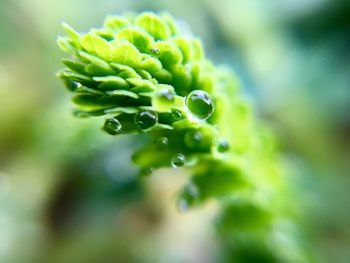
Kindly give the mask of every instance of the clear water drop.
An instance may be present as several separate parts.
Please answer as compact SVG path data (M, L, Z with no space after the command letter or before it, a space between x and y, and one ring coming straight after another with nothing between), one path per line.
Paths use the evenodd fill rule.
M153 104L157 111L168 111L173 107L175 99L175 96L174 91L168 88L159 88L155 93Z
M74 88L78 88L82 86L82 84L78 82L74 81L73 80L72 85Z
M122 126L118 119L114 118L109 118L105 120L104 127L103 127L105 131L112 135L116 135L121 133L122 131Z
M144 111L140 111L137 113L135 115L134 121L136 126L142 130L146 130L150 128L155 125L158 119L158 116L156 112L148 110L142 110Z
M217 148L218 152L223 153L229 150L229 144L227 140L222 140L224 139L220 140L219 140Z
M186 159L184 155L180 153L175 155L174 155L171 161L171 164L174 168L183 166L185 163Z
M183 119L183 113L182 115L181 111L177 110L172 110L171 116L172 114L172 118L174 121L178 121L182 119Z
M76 110L73 112L73 116L74 116L78 118L86 118L90 117L90 114L86 112L78 110Z
M195 117L202 120L206 120L207 119L213 114L214 110L214 103L212 98L209 93L206 92L202 90L195 90L193 91L187 95L185 102L186 107L191 114Z
M169 139L167 137L163 136L164 137L159 137L154 140L154 144L157 149L162 150L166 148L169 144Z
M150 52L151 50L151 53L155 54L159 54L159 49L155 48L151 48Z
M185 134L184 140L186 145L191 148L195 148L199 146L203 138L203 136L201 132L197 131L191 131Z
M141 171L141 175L146 176L147 176L153 173L154 169L153 167L144 167Z

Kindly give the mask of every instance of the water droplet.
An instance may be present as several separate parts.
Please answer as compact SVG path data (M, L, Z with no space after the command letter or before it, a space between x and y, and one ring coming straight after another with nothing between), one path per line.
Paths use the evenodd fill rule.
M121 133L122 131L122 126L118 119L114 118L109 118L105 120L104 127L103 127L105 131L112 135L116 135Z
M197 186L192 182L190 183L186 186L186 190L189 195L191 198L195 199L199 198L199 190Z
M159 49L155 48L151 48L150 52L151 50L151 53L158 54L159 54Z
M185 105L190 113L197 118L203 120L208 119L212 114L214 110L214 105L212 97L206 92L202 90L193 90L186 98Z
M180 153L175 155L174 155L171 161L171 163L174 168L183 166L185 163L186 159L184 155Z
M71 91L73 91L82 86L81 83L74 81L70 79L64 79L65 86Z
M195 148L199 146L201 142L202 138L203 140L203 135L198 131L191 131L185 134L184 140L186 145L191 148Z
M72 85L74 88L78 88L82 86L82 84L78 82L74 81L73 80Z
M188 201L184 198L180 198L182 199L179 199L178 204L178 209L180 212L184 212L188 211L190 206L189 205Z
M86 118L90 117L90 114L86 112L78 110L74 110L76 111L73 111L73 116L74 116L78 118Z
M172 110L172 117L174 121L177 121L183 119L183 113L182 115L181 111L177 110Z
M135 115L134 122L135 120L135 125L142 130L146 130L150 128L156 124L158 117L157 113L153 111L145 110L144 111L140 111L137 113Z
M141 175L146 176L147 176L153 173L154 169L153 167L145 167L141 169Z
M154 142L155 147L160 150L162 150L166 148L169 144L169 140L168 138L164 136L165 137L160 137L155 139Z
M172 108L174 103L175 97L174 91L168 88L161 88L156 91L154 99L153 104L157 110L162 111L168 111Z
M219 140L217 148L218 152L223 153L229 150L229 144L227 140Z

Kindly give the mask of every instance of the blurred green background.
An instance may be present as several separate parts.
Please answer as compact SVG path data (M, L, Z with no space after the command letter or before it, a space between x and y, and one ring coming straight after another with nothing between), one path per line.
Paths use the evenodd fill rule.
M79 31L101 26L104 17L109 14L119 14L125 11L166 10L185 23L204 41L207 56L217 64L228 64L238 75L248 97L255 102L257 114L274 128L280 139L284 164L289 173L298 196L296 202L306 219L300 223L324 262L350 262L350 66L350 2L345 0L272 0L268 1L204 0L131 0L127 1L107 0L94 1L90 0L0 0L0 262L217 262L222 252L213 232L210 222L215 209L211 205L180 215L175 208L176 192L186 180L186 171L160 170L150 178L141 179L137 177L137 170L129 160L131 154L142 142L143 138L131 137L113 137L101 132L101 123L95 120L82 120L72 117L69 96L55 74L60 67L63 54L56 45L56 36L63 33L60 22L65 21Z

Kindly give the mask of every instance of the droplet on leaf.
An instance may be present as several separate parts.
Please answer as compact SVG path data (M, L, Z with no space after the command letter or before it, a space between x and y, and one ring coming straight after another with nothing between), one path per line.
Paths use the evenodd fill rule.
M134 122L135 120L135 125L142 130L146 130L150 128L155 125L158 119L158 116L156 112L148 110L143 110L145 111L140 111L137 113L135 115Z
M219 141L218 144L217 148L218 152L223 153L229 150L229 144L227 140L223 140L223 139Z
M141 170L141 174L144 176L147 176L153 173L154 169L153 167L145 167Z
M188 147L193 148L198 147L200 143L203 138L203 135L198 131L191 131L187 133L186 134L184 138L185 143Z
M171 161L171 164L174 168L183 166L185 163L186 159L184 155L180 153L175 155L174 155Z
M169 111L172 107L174 103L175 97L174 91L168 88L159 88L155 93L155 95L153 103L156 109L160 111Z
M169 144L169 140L168 138L164 136L165 137L160 137L155 139L154 144L157 149L162 150L166 148Z
M177 121L182 119L183 117L183 113L182 115L181 111L177 110L172 110L172 117L174 121Z
M158 54L159 54L159 49L155 48L151 48L151 53Z
M214 111L214 103L212 97L206 92L202 90L195 90L193 91L187 95L185 103L186 107L188 110L190 114L199 119L203 120L207 119L211 116Z
M118 119L114 118L108 118L105 122L103 127L105 131L112 135L116 135L121 133L122 131L122 126Z

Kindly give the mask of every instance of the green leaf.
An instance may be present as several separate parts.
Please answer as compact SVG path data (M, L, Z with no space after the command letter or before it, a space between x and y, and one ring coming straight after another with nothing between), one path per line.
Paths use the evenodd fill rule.
M99 95L105 95L105 93L99 90L92 88L91 88L84 86L80 86L76 88L75 92L82 93L89 93Z
M59 73L59 77L62 78L69 79L80 82L85 81L92 82L93 80L89 77L85 75L69 71L63 71Z
M76 49L74 47L69 41L66 37L61 37L60 35L57 39L57 42L61 50L68 53L75 54L77 53Z
M172 75L169 71L165 69L161 69L161 70L153 74L154 76L158 81L158 82L166 84L170 84L172 80Z
M131 67L117 63L111 63L112 68L114 69L118 72L118 76L124 79L131 78L137 78L141 79L141 76Z
M183 62L184 64L188 62L191 58L191 49L192 49L191 45L187 39L179 37L173 39L172 40L179 49L180 49L183 56Z
M170 32L171 35L173 36L179 33L179 30L175 22L173 17L169 14L165 12L166 13L162 13L161 16L163 20L164 21L165 21L169 28Z
M65 65L72 70L76 72L84 74L85 72L85 68L86 64L82 63L83 62L67 59L62 59L63 64Z
M223 227L227 230L248 230L259 229L263 225L267 225L271 219L271 213L265 208L261 207L256 204L249 202L245 200L238 200L232 203L226 207L224 213L219 220L221 227ZM252 217L255 220L251 220Z
M138 112L139 110L139 108L137 107L116 107L108 109L107 109L104 111L106 114L121 113L134 114Z
M167 68L175 64L181 63L183 59L182 53L176 45L170 42L164 41L160 41L155 43L154 43L152 47L158 50L158 58L161 62L163 66Z
M104 27L113 30L118 30L130 24L129 20L123 17L119 16L109 16L105 19L104 23Z
M192 42L192 46L193 50L192 57L194 60L202 60L204 57L204 52L202 44L200 40L198 39L194 39Z
M126 80L117 76L107 76L103 77L93 77L93 81L94 80L98 82L101 82L98 87L101 89L106 90L123 89L127 89L129 86L129 85L126 81Z
M130 28L125 28L118 32L116 36L118 40L127 40L131 43L139 50L142 52L145 52L149 50L149 47L152 43L154 41L152 36L146 32L140 29Z
M110 41L114 40L114 32L112 30L108 29L93 29L89 32L94 34L98 36L99 36L104 39L110 44L111 44Z
M247 180L241 170L237 167L233 165L224 163L217 160L206 160L201 163L196 169L194 176L192 177L192 181L199 191L202 200L215 196L223 196L232 194L232 192L242 189L248 186Z
M111 67L106 63L105 65L103 64L90 63L85 67L85 71L89 74L95 76L103 76L110 75L115 73Z
M162 69L162 65L160 61L159 60L154 58L149 55L145 54L142 54L143 58L139 66L139 68L143 69L151 73L152 74L161 70Z
M141 92L145 92L152 91L156 90L156 87L151 81L142 79L136 79L130 78L126 80L132 87L129 89L131 90L138 93Z
M91 75L99 76L112 75L116 73L108 63L100 58L90 54L80 50L79 54L83 60L87 61L92 63L88 64L85 68L85 71Z
M166 23L158 16L152 13L148 12L147 13L143 13L136 18L135 23L137 25L143 28L154 37L155 40L165 40L169 38L170 36L170 30Z
M128 65L132 67L136 67L140 64L141 60L141 55L137 48L129 42L127 41L126 41L112 48L112 61L118 63Z
M148 71L141 69L136 69L135 71L144 79L152 80L152 76Z
M64 29L67 33L70 38L70 42L76 49L80 49L81 48L80 41L81 35L77 32L71 27L67 24L68 23L63 22L62 25Z
M89 34L86 34L81 38L80 43L85 50L89 53L99 57L105 60L110 61L111 59L111 52L112 48L108 42L103 38L92 33L87 33Z
M117 95L129 97L136 99L140 98L139 97L138 95L133 92L125 90L115 90L111 91L107 91L107 94L110 95Z
M172 74L172 83L176 90L178 94L183 96L187 94L190 86L191 86L192 82L192 78L191 73L189 68L180 64L176 64L178 65L173 66L170 70Z

